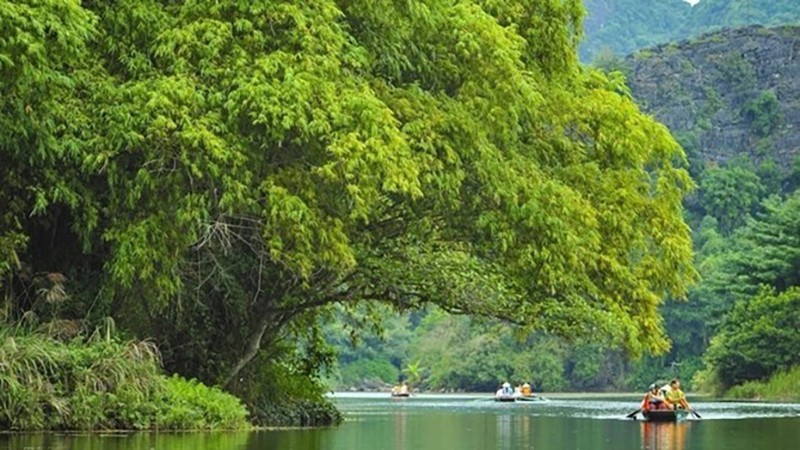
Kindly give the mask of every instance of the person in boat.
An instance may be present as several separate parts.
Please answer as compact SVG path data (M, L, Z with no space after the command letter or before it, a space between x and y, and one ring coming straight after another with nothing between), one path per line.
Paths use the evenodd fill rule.
M504 382L501 387L496 393L497 398L498 397L508 397L513 396L514 392L513 388L512 387L509 382Z
M530 384L526 382L522 385L521 390L521 395L525 397L529 397L533 396L532 390Z
M645 395L642 402L641 409L644 411L648 411L662 409L666 407L665 399L659 387L655 384L651 384L648 391Z
M680 380L676 378L669 383L669 389L664 396L667 403L672 409L682 409L689 410L691 409L686 399L685 393L680 388Z
M391 394L393 396L405 396L409 395L409 388L407 384L407 382L403 381L400 385L396 385L392 387Z

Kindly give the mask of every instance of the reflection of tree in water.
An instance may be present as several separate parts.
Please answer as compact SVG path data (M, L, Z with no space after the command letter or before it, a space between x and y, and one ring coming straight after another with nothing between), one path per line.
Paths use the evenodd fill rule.
M642 450L685 450L686 442L690 424L689 422L677 423L660 423L644 422L641 429L642 439Z
M518 445L515 448L532 448L531 441L531 417L526 414L518 417L519 421L518 428L521 431L518 433L519 439Z
M512 416L509 414L501 414L497 416L497 448L500 450L511 450L514 448L512 438Z
M395 438L395 449L406 449L407 420L407 414L404 408L397 411L394 416L395 424L394 428Z
M50 433L30 434L10 434L0 437L0 448L7 449L76 450L98 449L109 450L122 450L161 449L180 450L197 449L220 450L243 450L256 447L249 447L249 440L254 433L244 432L186 433L153 433L143 432L138 433L67 435L62 435ZM268 447L261 448L276 448L280 446ZM301 447L313 449L316 447Z

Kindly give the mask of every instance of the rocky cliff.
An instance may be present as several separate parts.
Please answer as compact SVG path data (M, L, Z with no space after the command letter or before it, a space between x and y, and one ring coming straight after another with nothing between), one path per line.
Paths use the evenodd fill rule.
M629 84L635 97L642 107L669 127L688 152L694 173L711 164L717 164L741 155L747 155L757 165L774 161L779 167L788 168L800 150L800 27L749 27L708 34L694 40L659 46L638 52L627 59Z

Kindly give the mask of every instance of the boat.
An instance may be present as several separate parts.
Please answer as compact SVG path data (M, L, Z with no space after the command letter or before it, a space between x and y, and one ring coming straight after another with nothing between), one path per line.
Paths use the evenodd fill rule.
M642 411L642 414L647 421L652 422L675 422L684 420L688 417L689 411L682 409L673 410L669 409L658 410Z
M406 398L410 397L410 393L406 392L392 392L391 395L391 397L396 398Z
M494 400L498 402L514 402L518 399L512 395L497 395Z
M520 396L516 397L516 401L523 402L541 402L547 400L543 397L541 397L537 395L529 395L525 396Z

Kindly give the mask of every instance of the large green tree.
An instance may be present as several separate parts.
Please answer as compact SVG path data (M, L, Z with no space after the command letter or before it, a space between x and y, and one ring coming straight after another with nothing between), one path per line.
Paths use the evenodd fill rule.
M800 363L800 292L796 287L779 294L770 289L766 289L746 301L739 302L727 317L719 332L712 341L705 356L706 362L723 389L752 380L764 380L778 371L790 369Z
M274 360L294 351L301 374L312 375L316 364L327 359L315 323L327 304L382 300L406 309L433 302L449 311L499 317L562 335L602 334L634 354L668 348L657 309L666 296L682 297L693 277L689 231L681 216L681 199L692 183L681 166L684 154L665 128L637 110L621 80L579 67L576 50L583 11L580 0L511 1L232 1L122 1L26 0L0 3L0 61L3 116L0 137L3 232L0 259L10 316L17 318L37 302L35 284L66 280L71 300L52 316L88 318L111 315L129 332L158 339L168 368L237 388L252 360Z

